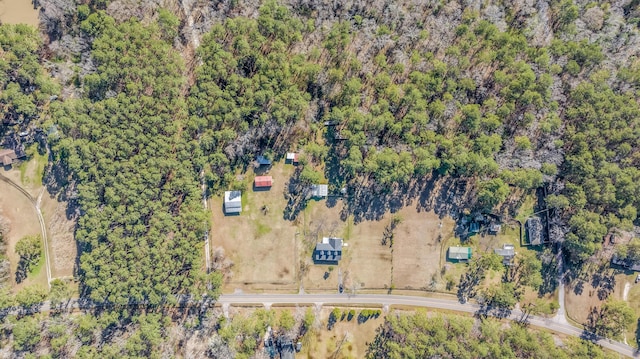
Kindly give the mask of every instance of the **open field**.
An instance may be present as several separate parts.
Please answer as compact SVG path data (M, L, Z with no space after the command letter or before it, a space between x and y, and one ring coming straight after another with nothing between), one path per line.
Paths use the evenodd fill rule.
M395 288L412 289L421 289L426 287L434 275L438 273L443 264L441 255L443 252L441 243L453 236L454 221L450 217L446 217L441 220L434 212L417 213L412 207L406 207L397 213L402 220L395 230L393 258L393 284Z
M268 191L252 191L253 173L245 175L247 185L242 194L243 211L240 215L226 216L223 212L223 195L215 197L210 201L212 215L211 246L212 250L223 247L226 257L234 263L225 289L245 288L262 289L277 286L293 289L297 288L295 284L296 278L296 235L298 229L295 223L283 219L283 213L286 203L283 196L285 184L294 168L280 163L275 165L268 174L274 177L273 187ZM268 211L261 210L267 205Z
M10 270L12 282L17 290L23 286L36 283L46 285L46 272L42 270L36 270L37 274L28 276L24 281L17 285L15 282L15 275L18 265L19 257L15 252L15 245L21 238L31 235L38 235L41 233L38 218L35 210L27 198L15 188L4 182L0 181L0 213L7 227L5 238L7 244L6 255L10 262ZM44 262L44 258L42 258L40 263Z
M296 291L302 286L305 291L336 291L341 277L345 290L374 289L424 289L443 264L441 243L453 236L454 221L446 216L442 221L432 212L420 212L411 205L393 214L387 213L380 221L365 221L355 224L352 218L343 221L340 216L343 203L340 199L329 209L325 200L311 200L295 221L289 221L282 218L286 203L284 196L285 185L294 170L293 166L281 162L275 164L268 174L274 177L273 187L268 191L256 191L252 189L253 173L244 173L243 212L239 215L228 216L223 213L221 193L210 200L212 216L211 247L213 252L223 249L227 259L233 263L227 277L225 291L244 290L283 290ZM344 238L343 258L339 264L315 264L312 259L313 247L324 235ZM303 270L300 282L297 272L302 264ZM395 229L389 229L395 219Z
M305 230L306 236L303 258L311 266L303 280L305 290L338 290L339 270L342 274L344 287L348 291L362 289L423 289L434 274L440 271L441 259L441 247L438 238L447 238L453 236L453 220L446 217L440 229L440 219L432 212L419 212L410 205L393 214L388 213L379 221L363 221L355 225L350 217L346 222L340 219L341 201L333 208L328 208L323 201L310 203L304 213L306 226ZM347 245L343 252L343 258L338 266L322 265L312 265L311 254L316 241L327 235L341 236ZM389 237L384 245L385 229L390 228L394 217L398 223L392 231L393 237L393 247Z
M66 216L67 202L59 201L57 197L51 196L42 185L42 180L44 169L47 163L47 156L37 153L37 147L34 145L27 149L29 160L20 163L7 171L1 173L24 189L34 198L39 201L41 212L45 222L47 232L52 278L73 276L77 251L74 235L75 222ZM15 188L11 187L13 191L20 197L20 202L16 201L21 211L33 212L33 218L29 217L20 220L27 222L26 226L34 226L36 234L40 233L38 221L33 207L26 197L18 192ZM40 265L44 266L44 257ZM42 275L46 276L46 271L42 271ZM2 182L3 187L9 185ZM41 282L46 285L46 279ZM38 271L39 266L34 272Z

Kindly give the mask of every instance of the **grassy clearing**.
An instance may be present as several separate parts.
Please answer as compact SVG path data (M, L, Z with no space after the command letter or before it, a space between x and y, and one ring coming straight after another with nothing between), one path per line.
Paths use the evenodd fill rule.
M517 221L518 219L523 225L527 218L531 217L534 213L534 207L536 202L536 198L534 194L529 194L525 196L525 197L518 211L518 215L516 217Z
M33 144L25 150L29 160L22 162L18 167L20 174L20 182L24 185L37 186L41 185L48 159L46 154L41 154L39 153L37 144Z

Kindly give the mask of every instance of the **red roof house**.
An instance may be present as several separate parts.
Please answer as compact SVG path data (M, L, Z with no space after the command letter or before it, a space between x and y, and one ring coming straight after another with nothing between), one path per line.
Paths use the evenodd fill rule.
M272 176L256 176L254 182L254 186L257 188L267 188L272 186Z

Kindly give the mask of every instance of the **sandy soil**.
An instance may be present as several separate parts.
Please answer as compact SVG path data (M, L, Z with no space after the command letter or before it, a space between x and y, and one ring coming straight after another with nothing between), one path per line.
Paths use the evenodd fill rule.
M393 285L399 289L423 289L439 271L443 263L441 255L442 244L448 238L453 236L454 221L449 217L444 217L440 228L440 220L434 212L424 212L420 213L409 206L397 213L401 216L402 221L395 230L393 258Z
M37 26L39 22L38 17L38 10L34 9L31 0L0 0L0 22L7 24L27 24Z

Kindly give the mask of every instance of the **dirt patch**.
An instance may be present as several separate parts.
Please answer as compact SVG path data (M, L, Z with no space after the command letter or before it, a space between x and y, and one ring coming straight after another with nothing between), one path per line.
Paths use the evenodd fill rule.
M29 235L37 235L41 234L40 226L35 209L29 200L19 191L5 182L0 181L0 215L2 215L8 231L4 235L7 245L6 254L10 262L11 283L17 288L35 283L46 284L46 271L42 270L35 276L30 276L18 285L15 282L15 273L18 265L19 259L15 252L15 244L22 238Z
M285 205L284 194L285 184L293 170L292 166L278 163L267 173L274 178L273 186L267 191L253 191L252 186L254 174L245 175L247 184L242 194L243 211L240 215L226 216L223 212L222 195L210 200L212 215L212 228L210 237L212 250L222 246L226 257L233 263L228 276L225 290L233 290L238 288L257 289L273 285L290 288L296 288L296 265L297 261L296 234L298 230L297 223L283 220L283 213Z
M39 22L38 17L38 10L34 8L31 0L0 0L0 21L5 24L26 24L38 27Z

